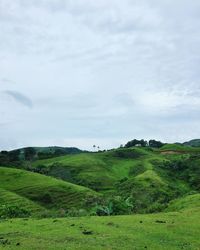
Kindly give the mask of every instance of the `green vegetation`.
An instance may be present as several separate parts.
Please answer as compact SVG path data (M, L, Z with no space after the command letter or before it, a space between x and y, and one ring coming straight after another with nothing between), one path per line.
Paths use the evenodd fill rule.
M115 249L200 249L200 243L198 235L199 226L198 222L200 214L200 148L179 144L165 144L151 139L147 144L145 140L133 140L124 147L107 151L91 152L73 151L66 153L59 154L54 147L44 148L27 148L8 152L4 151L0 153L0 249L89 249ZM133 147L133 143L138 145ZM144 141L145 145L141 146Z
M170 202L168 208L167 207L166 211L178 211L192 209L194 210L195 209L198 211L200 211L200 194L198 193L196 194L188 195L184 197L180 198L177 199Z
M200 147L200 139L193 139L195 140L191 140L187 142L184 142L183 145L195 147Z
M103 191L112 190L116 181L129 176L129 173L134 166L142 160L146 156L147 158L150 153L142 149L124 149L114 150L109 152L91 153L86 153L75 155L64 156L45 160L35 161L32 166L38 169L44 169L45 165L48 168L47 173L52 176L59 177L65 180L91 188L98 191ZM61 170L62 174L58 174Z
M86 250L90 249L99 250L115 249L119 250L124 249L130 250L139 249L168 250L177 250L181 249L196 250L200 249L200 240L199 236L200 226L199 222L200 214L197 210L186 210L182 213L164 213L148 215L136 215L108 217L87 217L37 220L33 219L18 219L3 221L0 224L0 249L18 249L25 250L29 249L36 250L73 249Z
M26 159L19 167L24 170L9 168L0 168L0 181L2 180L0 187L32 201L43 208L49 210L54 210L59 214L58 210L63 209L74 216L79 214L79 210L83 208L86 214L107 215L114 215L138 213L144 213L161 212L166 208L171 200L181 197L194 191L200 191L200 173L199 162L200 164L199 148L194 148L186 146L174 144L161 146L161 148L139 147L121 148L103 152L96 152L73 154L39 160L32 158L33 152L32 148L26 148Z
M166 151L168 150L173 151L178 153L183 152L199 152L200 150L200 148L196 148L189 146L185 145L187 146L180 144L167 144L163 146L159 149L163 151L166 150Z
M0 182L1 190L4 190L0 192L2 198L4 198L0 200L0 205L10 204L10 201L14 200L14 204L22 204L29 208L30 212L34 212L37 207L37 211L41 207L48 209L55 210L59 210L64 209L67 211L71 208L86 208L86 203L92 199L98 198L99 195L90 189L73 184L35 173L33 173L22 170L17 169L0 167ZM30 205L35 204L35 207Z
M62 147L58 147L54 146L56 147L28 147L10 151L1 151L0 154L0 165L5 166L18 166L22 165L24 161L32 161L38 159L45 159L59 156L64 155L73 154L77 154L83 152L80 149L72 147L66 148Z

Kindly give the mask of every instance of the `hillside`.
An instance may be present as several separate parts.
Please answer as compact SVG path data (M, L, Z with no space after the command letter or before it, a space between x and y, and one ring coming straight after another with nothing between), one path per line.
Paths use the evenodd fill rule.
M196 147L200 147L200 139L194 139L187 142L184 142L183 145L188 146Z
M22 208L29 214L23 214L26 215L38 215L46 212L46 209L35 202L34 202L27 198L17 194L18 193L13 192L0 188L0 215L3 217L7 215L8 215L7 212L11 213L13 211L10 211L13 208ZM8 211L2 211L5 210L10 210ZM18 214L16 214L16 217L17 217ZM14 216L15 218L15 215L13 215Z
M198 155L199 150L184 146L178 146L173 144L164 146L160 149L155 149L140 147L125 148L117 149L105 152L91 153L87 153L75 155L68 155L54 158L35 161L32 165L32 171L37 171L44 174L63 179L62 180L88 187L103 194L105 198L104 204L109 205L110 201L113 207L117 207L118 212L113 208L113 213L124 214L122 213L138 212L142 213L149 212L162 211L167 205L169 201L199 188L199 172L198 163L200 159ZM127 206L127 199L129 201L131 208ZM192 158L193 164L189 164ZM121 203L120 207L118 203Z
M200 193L196 193L198 194L187 195L184 197L173 200L170 202L166 210L167 211L182 211L191 209L199 211L200 209Z
M23 204L27 205L30 209L32 213L35 208L41 206L47 209L51 209L56 210L60 209L81 208L86 208L87 200L93 198L98 197L98 194L91 190L90 189L73 184L69 183L39 174L17 169L10 168L0 167L0 193L1 197L0 204L5 205L14 199L14 203Z
M200 191L200 148L173 144L166 144L160 148L140 147L120 148L102 152L88 152L72 154L44 159L30 159L22 162L18 169L11 168L0 168L0 188L15 193L32 201L49 210L53 209L57 211L62 208L66 210L75 209L73 214L79 214L78 210L83 207L88 214L107 215L114 215L138 213L148 213L164 211L172 200L179 198L191 193Z
M158 160L162 161L164 158L160 155L142 148L132 148L128 149L119 149L106 152L91 153L87 153L75 155L71 155L43 160L35 161L32 166L39 169L46 169L49 175L56 176L72 182L79 183L85 186L88 186L99 191L109 190L113 188L116 181L120 180L133 174L136 169L140 168L140 172L141 171L147 170L152 168L151 160Z
M102 152L80 152L76 154L68 154L55 157L47 155L47 159L41 159L29 157L25 160L7 162L9 167L0 166L0 249L45 249L49 250L64 249L89 249L153 249L157 250L192 249L200 249L199 233L200 203L200 148L174 144L166 144L159 148L139 147L120 148Z
M15 150L7 151L1 151L0 154L0 165L7 166L11 166L10 163L11 161L13 166L20 166L25 161L31 161L39 159L45 159L64 155L73 154L78 154L85 151L83 151L74 147L63 147L52 146L48 147L32 147L20 148Z

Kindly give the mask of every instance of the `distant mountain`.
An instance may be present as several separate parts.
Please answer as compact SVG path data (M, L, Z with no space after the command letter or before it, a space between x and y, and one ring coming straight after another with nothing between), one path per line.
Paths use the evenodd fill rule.
M46 159L54 157L62 156L70 154L77 154L82 153L88 151L83 151L75 147L62 147L54 146L50 146L48 147L27 147L13 150L9 151L1 151L0 154L0 161L1 165L8 166L10 165L10 162L15 163L18 165L20 161L29 160L27 161L41 159Z
M184 142L183 145L188 146L196 147L200 147L200 139L194 139L187 142Z

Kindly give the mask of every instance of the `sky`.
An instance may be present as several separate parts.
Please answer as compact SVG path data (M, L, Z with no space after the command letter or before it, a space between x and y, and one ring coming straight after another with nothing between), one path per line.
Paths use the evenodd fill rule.
M74 146L84 149L92 149L93 144L99 145L101 149L116 147L134 138L157 139L166 142L186 141L200 136L200 0L175 0L97 0L0 0L0 150L7 150L27 146L47 146L51 145Z

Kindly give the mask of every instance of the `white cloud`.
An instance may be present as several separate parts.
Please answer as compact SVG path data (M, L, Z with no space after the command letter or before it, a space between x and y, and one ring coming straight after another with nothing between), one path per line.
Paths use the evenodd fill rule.
M64 145L69 143L87 147L96 140L102 141L102 146L107 147L117 146L119 141L136 137L156 138L167 140L183 140L199 136L200 129L195 125L199 122L200 92L199 71L198 67L200 59L200 19L199 15L200 5L199 1L195 0L191 2L179 0L175 2L171 0L160 1L156 0L123 0L98 1L86 0L15 0L0 0L0 93L0 107L1 121L0 148L10 148L18 146L37 144L42 145L51 143ZM4 93L8 90L12 93L22 93L33 102L33 109L28 109Z

